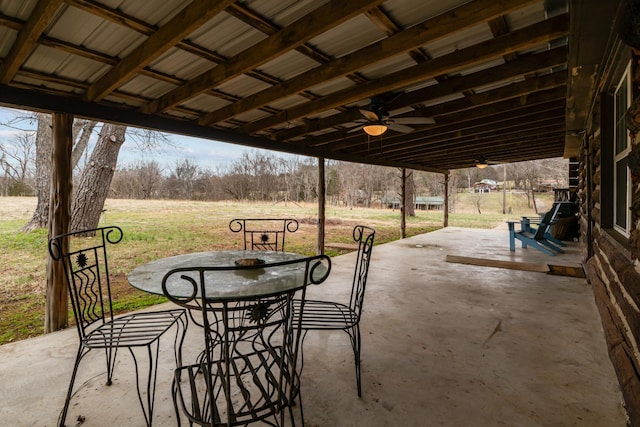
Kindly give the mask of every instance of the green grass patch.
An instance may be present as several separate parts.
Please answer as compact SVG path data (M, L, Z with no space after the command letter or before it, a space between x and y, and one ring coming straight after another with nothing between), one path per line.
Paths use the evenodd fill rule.
M233 218L294 218L300 221L300 230L287 236L286 249L290 251L311 255L316 251L317 227L317 208L316 204L204 202L153 200L108 200L106 206L99 225L118 225L124 230L123 242L109 248L111 274L117 277L114 281L114 312L120 313L150 306L166 301L163 296L154 296L134 289L126 282L126 274L137 266L155 259L191 252L241 248L242 237L229 231L228 224ZM36 198L13 197L0 199L0 344L35 336L43 333L45 301L47 250L47 229L41 229L26 233L20 231L21 227L29 221L36 204ZM535 214L523 194L482 193L482 194L458 193L452 197L454 211L449 214L449 225L476 228L492 228L502 224L508 219L517 219L521 216ZM341 207L326 206L325 243L352 243L352 229L358 223L376 228L376 245L400 239L400 211L383 208ZM416 211L416 216L407 218L406 225L407 237L427 233L442 227L444 215L442 211ZM539 202L550 207L553 195L539 195ZM328 248L326 253L332 257L348 251L340 249ZM503 199L511 214L501 214ZM483 214L476 213L479 205Z

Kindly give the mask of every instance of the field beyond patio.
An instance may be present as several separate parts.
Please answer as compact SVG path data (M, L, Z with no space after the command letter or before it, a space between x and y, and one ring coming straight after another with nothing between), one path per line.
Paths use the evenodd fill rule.
M300 229L287 237L287 250L312 255L316 249L318 213L316 204L278 203L203 202L190 201L108 199L99 225L119 225L124 231L124 240L110 249L110 268L113 279L114 298L119 304L113 309L119 312L129 311L165 301L162 297L150 295L132 288L126 280L127 273L137 266L155 259L190 252L236 248L241 246L241 238L228 230L229 221L234 218L296 218L300 223ZM46 279L47 245L47 229L40 229L25 234L20 229L30 218L36 205L36 199L31 197L0 197L0 344L43 334ZM352 227L357 224L364 224L376 228L376 244L400 239L400 211L392 209L326 206L326 252L329 256L344 253L331 247L331 243L350 243ZM504 225L507 219L517 219L521 216L535 214L535 210L527 206L526 196L522 194L507 194L506 200L512 214L501 215L503 196L500 192L479 194L457 193L453 212L449 216L449 225L458 227L491 228ZM442 227L443 211L416 211L416 217L407 217L407 236L426 233ZM551 206L552 194L539 195L539 211ZM478 203L484 213L477 214Z

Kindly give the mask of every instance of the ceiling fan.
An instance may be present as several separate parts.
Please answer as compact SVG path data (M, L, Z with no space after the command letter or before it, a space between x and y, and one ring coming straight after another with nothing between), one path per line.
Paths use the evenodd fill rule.
M415 130L406 124L435 124L435 119L428 117L404 117L392 118L387 110L381 97L373 97L371 101L368 109L359 109L360 112L367 121L351 131L362 129L369 135L376 136L382 135L388 129L402 133L409 133Z
M499 164L499 163L488 161L485 156L479 156L475 161L475 167L481 169L483 169L490 165Z

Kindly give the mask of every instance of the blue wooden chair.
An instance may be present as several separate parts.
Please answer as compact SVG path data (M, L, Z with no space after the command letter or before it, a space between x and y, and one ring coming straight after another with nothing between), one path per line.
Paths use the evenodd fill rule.
M544 214L535 230L529 226L523 225L522 221L520 231L515 231L515 223L518 221L508 221L510 238L510 250L515 252L515 240L520 240L523 248L530 246L548 255L553 256L557 253L564 253L564 251L549 240L547 237L549 229L552 224L552 218L557 213L557 209L553 209Z
M551 210L552 214L550 220L548 221L548 225L543 237L548 241L555 245L566 247L566 244L560 240L552 236L550 232L550 227L558 221L562 217L567 217L571 215L572 206L573 202L565 201L561 202L555 202ZM540 223L544 215L536 217L523 216L521 222L521 229L535 234Z

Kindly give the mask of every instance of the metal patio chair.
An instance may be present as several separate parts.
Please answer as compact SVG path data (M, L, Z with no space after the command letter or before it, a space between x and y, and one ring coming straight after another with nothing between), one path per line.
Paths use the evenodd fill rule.
M128 348L135 364L137 392L147 426L152 424L158 357L161 337L175 326L174 355L178 366L181 362L181 350L188 322L185 310L181 308L161 311L140 312L114 317L107 257L107 244L116 244L122 240L123 234L121 228L114 226L98 228L63 234L50 238L48 248L52 259L63 263L65 277L69 292L79 339L79 344L74 366L64 406L59 419L59 425L64 426L79 365L83 357L90 351L96 349L104 349L106 354L107 374L107 385L111 385L118 348ZM142 373L134 350L138 348L146 348L145 353L149 359L149 371ZM145 397L140 382L142 377L147 379ZM95 236L91 239L79 240L82 236Z
M189 425L224 426L242 426L261 421L267 425L284 426L287 412L292 426L295 425L293 406L299 387L299 377L296 367L301 330L291 314L294 294L300 290L303 295L307 285L322 283L330 273L331 261L329 257L322 255L313 257L249 266L244 265L228 266L188 267L174 269L166 273L162 281L163 292L173 303L201 312L204 336L203 350L196 363L176 368L172 390L176 416L180 420L180 412L188 419ZM216 287L225 288L225 274L230 272L245 277L249 288L255 284L262 291L253 296L242 290L242 297L210 297ZM279 281L277 269L294 267L298 273L273 288L278 290L263 292L270 280ZM301 401L298 407L303 426L304 420Z
M297 317L302 313L301 327L304 331L303 340L309 330L342 330L349 335L354 353L357 387L358 396L361 396L361 342L360 325L365 291L375 234L375 230L369 227L358 225L353 228L353 240L358 243L358 248L350 298L348 305L339 302L316 300L305 300L304 305L304 312L296 311ZM303 301L297 300L294 306L297 310Z
M229 226L230 230L235 233L243 233L243 241L244 249L256 251L264 250L277 251L284 251L285 245L285 238L287 233L292 233L298 230L299 224L297 220L293 219L245 218L247 219L234 219L230 221Z

